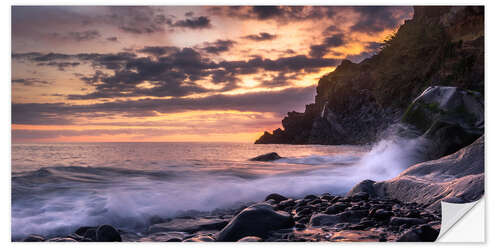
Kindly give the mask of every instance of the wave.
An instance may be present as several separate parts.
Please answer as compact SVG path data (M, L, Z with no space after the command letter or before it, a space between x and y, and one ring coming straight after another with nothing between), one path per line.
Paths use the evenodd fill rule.
M332 156L314 155L303 157L286 157L275 161L275 162L295 164L315 165L336 164L351 164L357 161L361 158L355 155L336 155Z
M46 167L38 170L12 174L12 239L19 239L31 233L46 235L63 235L72 232L81 226L90 226L102 224L111 224L123 230L138 232L147 229L151 218L161 217L166 218L194 211L211 211L215 209L236 207L244 203L261 200L267 195L274 192L291 197L301 197L308 194L328 193L344 195L353 185L365 179L382 180L393 178L406 168L420 161L420 149L426 144L420 139L409 139L396 136L391 136L373 145L369 151L361 155L357 153L341 153L333 155L312 155L301 157L288 157L272 163L260 163L244 161L228 163L224 166L213 167L224 163L218 162L198 162L189 166L171 166L162 170L153 171L125 169L110 167L81 167L77 166L61 167Z

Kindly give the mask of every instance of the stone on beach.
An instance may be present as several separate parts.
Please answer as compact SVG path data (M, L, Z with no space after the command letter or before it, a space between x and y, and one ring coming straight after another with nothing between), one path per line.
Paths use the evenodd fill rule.
M272 206L264 203L261 203L250 206L242 211L231 220L228 225L219 232L216 237L217 241L236 241L247 236L255 236L263 238L271 231L280 229L293 227L294 223L292 216L286 212L278 211L274 211Z
M96 240L100 242L121 242L122 240L119 232L113 227L109 225L102 225L97 228L96 233Z

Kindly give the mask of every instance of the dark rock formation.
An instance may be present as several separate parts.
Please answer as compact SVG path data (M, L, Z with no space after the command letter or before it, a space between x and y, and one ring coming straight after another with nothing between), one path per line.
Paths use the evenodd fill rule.
M385 41L379 53L357 64L345 60L332 72L322 77L319 82L314 103L307 105L304 113L290 112L282 121L283 129L277 129L270 133L266 132L255 143L316 144L363 144L372 142L390 125L398 121L412 100L428 87L434 85L453 86L484 93L484 6L420 6L414 8L414 17L403 24L395 35Z
M37 235L32 235L34 234L30 235L23 240L25 242L41 242L45 241L45 238L43 236Z
M265 155L260 155L256 157L249 159L252 161L272 161L277 160L283 158L280 156L275 152L270 152L272 153L263 154Z
M109 225L102 225L97 228L96 233L96 240L100 242L121 242L122 240L119 232L113 227Z
M432 86L428 88L410 104L401 121L409 125L419 131L427 141L425 153L425 159L435 159L455 152L463 147L472 143L484 133L484 104L482 95L478 92L463 89L455 87Z
M440 209L440 201L444 200L451 201L459 201L462 203L475 201L482 197L484 190L484 135L475 141L475 142L453 154L438 159L417 164L407 169L394 179L380 182L364 181L350 190L347 195L351 196L363 188L373 190L376 196L397 199L406 202L416 202L437 210Z
M435 230L431 226L427 225L423 225L413 229L409 230L398 238L397 241L400 242L432 242L436 240L439 235L439 231Z

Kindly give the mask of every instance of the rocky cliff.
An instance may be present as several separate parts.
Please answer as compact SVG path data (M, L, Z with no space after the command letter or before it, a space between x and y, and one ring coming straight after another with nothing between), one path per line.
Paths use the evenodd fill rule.
M412 100L430 86L435 85L458 87L484 93L484 6L461 6L457 7L439 6L414 6L414 16L412 20L407 20L391 38L387 39L379 53L357 64L345 60L332 72L323 76L319 81L314 104L307 105L304 113L291 112L281 121L284 129L278 128L271 133L266 132L254 143L311 144L363 144L373 142L381 132L385 131L388 126L400 120Z

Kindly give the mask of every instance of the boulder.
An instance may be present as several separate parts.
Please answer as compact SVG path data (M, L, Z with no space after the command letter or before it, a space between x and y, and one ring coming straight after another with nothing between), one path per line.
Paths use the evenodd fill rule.
M482 197L484 190L484 136L480 136L475 142L453 154L434 160L420 163L410 167L404 171L398 176L390 180L375 183L371 182L363 184L365 186L370 185L376 195L380 197L395 199L405 202L415 202L435 210L440 210L440 201L445 200L459 201L464 203L475 201ZM357 184L349 193L354 193L356 188L361 184Z
M277 202L281 202L287 200L288 198L276 193L273 193L269 195L265 198L265 201L271 200L275 200Z
M45 238L43 236L31 234L22 241L26 242L41 242L45 241Z
M250 161L272 161L277 160L283 158L280 156L275 152L271 152L271 153L264 154L250 159Z
M325 212L327 214L336 214L344 211L348 206L344 203L342 203L338 202L328 207Z
M288 213L280 211L274 211L271 205L263 203L255 204L243 210L230 221L228 225L223 228L216 236L217 241L236 241L247 236L256 236L261 238L265 238L269 232L280 229L293 227L294 225L293 217Z
M402 234L396 241L401 242L432 242L436 240L439 234L439 231L435 229L428 225L423 225L409 230Z
M371 197L375 197L376 195L373 185L375 182L376 181L368 180L364 180L353 187L346 195L346 196L350 197L358 193L362 192L367 194Z
M97 228L96 233L96 240L100 242L121 242L122 240L119 232L113 227L109 225L102 225Z
M453 153L462 148L470 144L484 133L484 102L481 93L455 87L441 86L430 86L411 103L402 118L402 122L410 125L418 130L419 134L428 140L425 152L425 159L431 160Z

